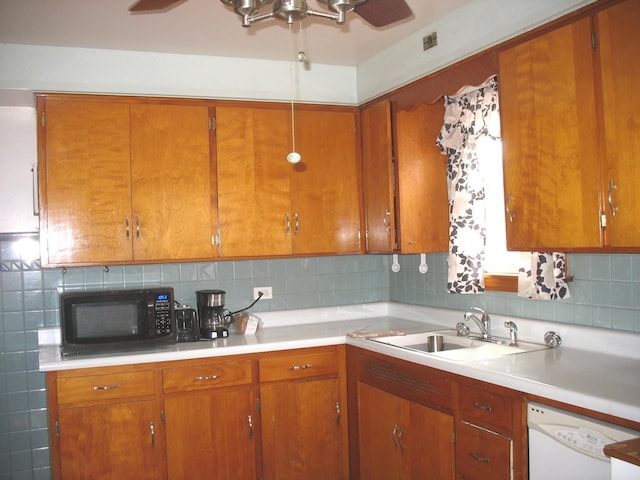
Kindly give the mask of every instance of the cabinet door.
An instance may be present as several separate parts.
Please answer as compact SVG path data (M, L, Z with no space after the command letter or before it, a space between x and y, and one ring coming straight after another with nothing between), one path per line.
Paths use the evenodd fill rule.
M205 259L213 257L217 253L212 241L217 222L214 197L215 177L210 160L209 109L205 106L149 104L132 104L131 109L131 170L133 197L133 219L132 232L135 260Z
M154 401L144 401L109 405L59 409L58 413L60 453L61 457L61 475L65 480L82 479L104 479L117 480L126 478L141 479L161 479L165 477L164 447L160 431L160 415L154 415Z
M456 432L456 478L462 480L483 480L488 479L503 480L509 480L513 478L513 464L511 439L474 425L462 421L457 423Z
M602 84L604 139L603 191L606 197L610 195L611 205L606 198L604 210L607 214L607 225L605 229L605 244L609 246L622 247L640 247L640 230L637 224L640 214L640 198L636 192L640 183L640 136L638 132L640 128L640 92L637 84L640 77L640 64L637 60L640 41L640 2L629 0L600 11L597 16L600 61ZM613 215L612 206L616 209Z
M291 123L289 110L252 107L217 107L216 112L218 199L220 237L220 252L222 256L250 256L287 255L291 253L291 241L293 229L293 221L290 205L290 165L285 158L291 150Z
M358 253L360 249L360 196L355 117L353 111L309 110L298 110L296 114L296 128L297 148L302 156L302 162L292 167L293 254L348 253Z
M177 480L220 479L257 479L256 464L256 453L254 427L256 416L254 405L255 399L250 388L239 388L234 390L216 389L173 396L165 399L164 404L167 441L167 458L168 478Z
M131 209L130 145L129 130L129 105L125 103L73 99L47 98L44 105L45 125L40 141L45 140L40 149L40 195L41 203L42 263L48 265L63 264L104 263L132 260L131 230L127 230L127 224L132 225Z
M363 173L363 180L366 228L366 240L367 252L376 253L392 253L396 247L395 196L395 179L391 122L391 109L389 101L382 101L361 110Z
M260 387L261 400L262 433L264 480L329 479L348 479L348 454L346 405L342 402L340 382L337 378L277 382L265 384Z
M360 382L358 386L359 412L359 421L360 475L362 479L372 480L379 479L416 479L420 478L439 479L453 479L454 469L453 420L451 416Z
M422 104L411 111L398 111L395 118L399 222L399 248L402 253L446 252L448 250L449 232L446 156L442 155L435 143L443 123L444 107L442 101L432 105Z
M501 52L499 56L499 85L504 167L505 201L511 215L506 215L507 247L511 250L548 250L566 247L599 247L601 243L599 221L599 192L597 164L596 125L593 52L591 45L591 19L586 18Z

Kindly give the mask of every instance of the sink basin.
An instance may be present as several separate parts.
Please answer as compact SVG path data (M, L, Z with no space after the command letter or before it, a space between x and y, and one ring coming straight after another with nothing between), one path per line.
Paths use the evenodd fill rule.
M518 342L518 346L510 346L508 339L494 337L492 343L470 336L471 337L458 336L455 330L440 330L434 331L410 334L402 336L391 336L372 338L370 340L430 355L455 361L482 360L501 357L507 355L550 348L545 345L527 342ZM439 345L434 345L434 336L441 336L442 340Z

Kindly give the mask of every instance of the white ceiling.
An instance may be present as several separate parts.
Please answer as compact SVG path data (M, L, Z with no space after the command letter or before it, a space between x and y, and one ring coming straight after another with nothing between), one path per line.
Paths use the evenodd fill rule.
M136 0L0 0L0 43L125 50L280 60L288 60L290 39L286 22L272 19L260 22L249 28L241 27L241 18L219 0L189 0L163 13L130 14L128 7ZM406 0L414 14L411 18L381 29L372 27L351 12L344 26L339 26L329 20L313 17L304 18L302 33L295 37L295 52L301 42L310 62L325 64L354 66L371 57L404 38L434 23L443 16L472 0ZM326 7L313 0L308 0L309 7L320 11Z

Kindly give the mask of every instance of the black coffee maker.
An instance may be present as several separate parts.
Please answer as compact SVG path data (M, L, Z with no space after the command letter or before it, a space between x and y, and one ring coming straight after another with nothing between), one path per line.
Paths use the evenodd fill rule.
M196 292L197 307L199 322L199 329L200 337L204 339L210 339L225 338L229 336L229 332L228 328L231 322L231 315L229 311L224 309L226 291L220 290L200 290Z

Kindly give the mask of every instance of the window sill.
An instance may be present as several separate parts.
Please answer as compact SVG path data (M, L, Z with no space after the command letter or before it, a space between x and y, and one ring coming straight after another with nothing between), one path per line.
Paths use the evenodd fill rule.
M507 274L499 275L485 274L485 290L498 291L513 292L517 292L518 282L518 274L508 275Z

